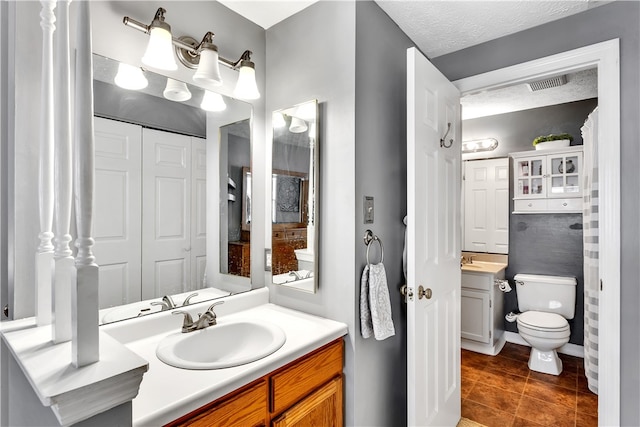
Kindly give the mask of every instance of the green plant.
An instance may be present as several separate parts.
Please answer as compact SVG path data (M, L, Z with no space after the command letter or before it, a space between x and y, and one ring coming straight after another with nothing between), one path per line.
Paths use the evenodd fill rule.
M540 136L536 138L532 141L534 146L538 144L538 143L557 140L563 140L568 139L569 141L573 141L573 137L569 134L567 133L564 133L560 134L552 134L545 136Z

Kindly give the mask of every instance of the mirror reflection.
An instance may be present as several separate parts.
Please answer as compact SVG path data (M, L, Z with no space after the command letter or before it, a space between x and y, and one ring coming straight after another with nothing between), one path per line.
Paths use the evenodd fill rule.
M135 67L131 67L94 54L95 154L95 181L93 235L95 239L94 252L100 268L100 322L104 323L166 310L251 289L250 281L225 280L228 268L222 260L228 258L227 249L219 242L237 234L242 220L230 214L233 176L240 180L243 172L232 161L237 152L250 159L250 129L251 105ZM221 191L212 191L219 183Z
M317 140L318 110L317 101L313 100L293 107L274 112L272 117L273 131L271 199L272 239L272 283L314 293L317 289L317 219L318 205L317 201L318 189L318 144Z

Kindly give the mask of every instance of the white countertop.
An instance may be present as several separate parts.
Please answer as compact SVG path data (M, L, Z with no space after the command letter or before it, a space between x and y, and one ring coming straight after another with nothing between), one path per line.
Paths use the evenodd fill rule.
M216 399L277 369L319 347L345 335L348 331L345 324L307 314L268 303L268 291L266 288L226 298L223 305L216 307L219 323L238 320L268 321L282 328L287 336L285 344L274 353L260 360L240 366L215 370L187 370L166 365L157 358L155 352L158 343L167 335L180 329L183 316L172 316L169 312L104 326L103 330L121 341L131 350L149 362L149 371L145 374L138 395L133 401L133 426L156 426L170 422ZM203 311L199 305L195 305L192 312Z

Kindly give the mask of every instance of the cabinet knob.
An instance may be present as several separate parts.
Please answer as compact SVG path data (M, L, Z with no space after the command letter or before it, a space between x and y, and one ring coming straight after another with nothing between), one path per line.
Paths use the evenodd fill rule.
M528 207L532 207L533 206L532 203L528 203Z
M567 204L569 203L565 202L562 204L564 208L565 207L569 205Z

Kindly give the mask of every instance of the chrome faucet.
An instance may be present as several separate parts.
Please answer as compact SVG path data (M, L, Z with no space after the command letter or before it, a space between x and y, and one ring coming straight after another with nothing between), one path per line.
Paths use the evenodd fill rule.
M461 255L461 265L469 264L473 264L473 258L475 258L475 255L469 255L466 257L463 255Z
M186 297L182 305L183 307L189 305L191 299L194 297L198 296L198 293L196 292L191 294Z
M297 271L290 271L289 274L289 276L295 276L296 278L296 280L300 280L305 279L310 277L311 273L311 271L309 271L303 276Z
M192 317L189 313L185 311L179 310L172 312L172 314L181 314L184 316L182 328L182 333L187 333L206 328L217 324L217 318L216 314L212 309L217 305L223 304L225 301L219 301L210 305L208 309L203 314L199 314L198 319L194 322Z
M161 311L166 311L172 309L176 307L175 303L169 295L164 295L161 301L150 302L152 306L161 306Z

